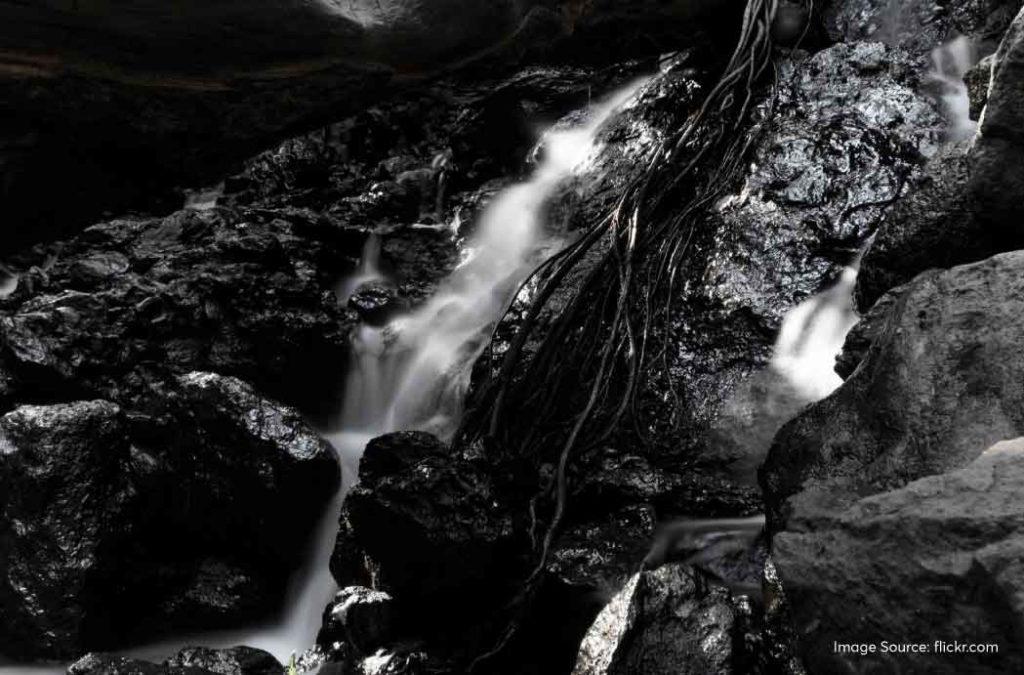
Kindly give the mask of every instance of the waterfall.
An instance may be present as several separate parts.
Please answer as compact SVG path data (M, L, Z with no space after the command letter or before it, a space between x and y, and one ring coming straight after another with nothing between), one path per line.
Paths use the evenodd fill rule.
M782 376L800 398L809 402L817 401L828 395L842 384L842 380L834 370L836 357L842 350L846 335L858 320L853 304L853 292L857 277L858 267L853 265L844 269L838 282L830 288L805 300L786 314L774 347L771 367Z
M934 87L940 111L948 125L947 140L951 142L958 142L972 138L977 132L978 124L970 118L970 101L969 92L964 80L965 75L978 61L977 50L969 38L960 36L934 49L931 55L931 68L926 77L926 81Z
M535 153L539 160L530 178L499 193L483 212L466 247L463 261L424 305L380 328L361 324L354 336L338 428L325 436L336 450L345 479L318 529L308 564L289 593L287 617L273 629L245 636L240 642L266 650L286 663L292 652L301 652L313 645L323 609L337 590L328 566L334 543L342 500L354 483L363 449L371 438L396 430L426 430L448 440L459 424L473 364L486 347L494 327L513 299L517 289L537 265L560 248L563 239L547 231L545 207L560 185L584 168L595 154L597 134L614 113L632 98L642 83L636 81L594 108L584 124L572 128L554 127L544 134ZM347 299L361 284L385 278L379 269L380 239L370 236L357 273L340 286L339 296Z

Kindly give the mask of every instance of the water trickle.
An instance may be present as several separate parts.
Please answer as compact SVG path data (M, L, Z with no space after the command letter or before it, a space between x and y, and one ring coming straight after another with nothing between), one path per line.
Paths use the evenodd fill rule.
M383 280L384 276L380 268L381 239L378 233L370 233L364 243L361 257L356 272L344 280L335 291L340 302L346 303L361 286L370 282Z
M0 267L0 299L8 297L16 290L19 283L19 279L17 275L12 273L7 272L4 268Z
M965 75L978 61L978 53L974 44L966 37L961 36L934 49L931 55L931 68L926 76L926 82L934 86L941 113L949 126L946 133L948 141L957 142L972 138L977 132L978 124L970 118L970 101L969 92L964 80Z
M842 380L834 370L836 356L841 352L847 333L859 321L853 306L853 293L858 270L855 265L844 269L838 282L830 288L804 301L786 315L774 348L771 367L784 377L800 397L809 402L817 401L828 395L842 384Z

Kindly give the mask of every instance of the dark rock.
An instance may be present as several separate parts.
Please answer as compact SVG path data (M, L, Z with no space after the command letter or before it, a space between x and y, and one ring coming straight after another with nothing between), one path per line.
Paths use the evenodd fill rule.
M1024 178L1017 172L1006 168L1019 166L1024 159L1024 10L1013 22L994 58L992 81L986 110L974 152L970 194L980 207L977 215L987 230L1016 248L1024 239Z
M728 591L711 586L695 571L683 565L670 565L634 576L599 615L582 643L573 675L604 675L642 673L666 675L682 672L733 673L736 613Z
M109 655L92 653L85 656L70 665L67 671L67 675L210 675L210 671L198 668L172 668L167 666L129 658Z
M1021 555L1024 550L1024 506L1019 498L1019 485L1024 476L1024 439L996 445L965 468L917 480L898 489L861 498L847 507L819 514L811 521L793 519L774 539L774 556L784 583L807 665L812 672L834 672L855 668L896 673L909 667L936 673L1003 673L1024 668L1024 650L1020 642L1022 576ZM837 655L832 642L875 644L926 644L926 652L918 654ZM935 641L997 645L998 653L983 654L942 652Z
M990 55L983 58L966 74L964 79L968 89L970 104L970 116L972 120L980 120L983 111L988 101L988 92L991 81L995 56Z
M395 634L395 608L393 599L386 593L362 587L354 586L341 589L325 611L322 627L317 637L318 644L325 648L335 650L335 643L346 643L354 648L356 652L365 655L374 653L379 647L386 647Z
M161 664L103 654L90 654L73 663L68 670L68 675L283 675L285 669L268 653L248 647L237 647L223 650L195 647L185 649Z
M348 300L348 304L359 316L364 323L377 326L386 324L388 320L403 309L395 289L383 283L371 283L358 287Z
M271 654L249 647L237 647L229 649L217 650L201 647L191 647L182 650L165 663L170 669L181 668L181 669L196 668L220 675L282 675L284 668Z
M61 400L70 397L99 396L132 405L138 395L125 380L133 368L173 375L200 369L240 376L272 395L314 411L332 401L348 355L348 332L356 317L338 308L331 290L355 250L305 236L302 224L227 208L201 212L183 211L164 219L118 220L93 226L23 275L19 289L5 302L0 318L0 344L25 400Z
M423 433L389 434L370 442L361 461L360 482L347 497L342 517L360 549L371 560L378 575L375 586L390 593L417 612L430 608L430 630L439 629L456 617L463 621L474 613L466 609L494 600L496 579L508 579L516 551L515 536L508 508L500 503L501 498L487 468L453 453L435 438ZM332 571L339 572L345 567L332 563ZM339 582L345 586L351 580L340 577Z
M357 111L395 91L419 85L439 72L471 68L488 73L503 73L521 61L555 55L562 60L586 58L604 64L630 54L653 55L668 47L690 44L726 14L732 19L742 4L731 0L727 14L718 2L650 3L624 8L617 2L580 3L575 0L478 3L474 0L379 3L369 0L346 4L261 2L243 9L188 0L169 13L160 2L145 2L128 10L85 0L79 5L5 3L2 33L5 51L0 67L0 100L10 125L0 140L0 160L6 165L2 196L10 221L23 226L5 230L5 241L16 235L23 241L88 223L107 211L160 207L165 213L175 207L173 185L206 185L219 181L233 164L291 131ZM51 199L54 184L66 187L61 199ZM601 40L613 25L617 40ZM720 21L727 32L735 31L734 21Z
M337 484L337 465L330 447L305 426L297 412L261 398L239 380L195 372L184 376L150 413L126 412L112 403L100 401L44 406L23 406L0 419L0 435L6 452L0 454L0 482L3 486L0 553L6 572L0 591L0 621L11 630L4 634L0 649L21 656L68 656L89 649L109 649L168 631L224 627L271 613L277 606L288 577L298 562L291 551L300 548Z
M985 207L968 196L967 189L971 174L971 159L965 147L955 146L945 148L934 157L913 191L898 202L886 216L878 234L864 255L855 293L859 310L865 312L889 290L908 282L923 271L936 267L945 268L973 259L982 259L998 248L997 241L991 234L980 228L974 215Z
M103 400L47 407L23 407L0 418L0 543L0 568L4 569L0 593L0 624L6 628L0 637L0 651L21 657L68 655L78 652L83 634L102 619L119 561L109 553L123 547L133 534L128 514L136 494L131 479L132 455L125 416L118 407Z

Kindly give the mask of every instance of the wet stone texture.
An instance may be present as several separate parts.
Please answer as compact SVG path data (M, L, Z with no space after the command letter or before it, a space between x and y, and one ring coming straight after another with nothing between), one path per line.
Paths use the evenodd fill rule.
M288 550L302 545L337 484L337 466L331 449L306 425L296 411L260 397L247 385L233 378L197 373L185 376L151 410L130 412L113 403L99 400L41 406L22 406L0 418L0 492L3 576L0 582L0 618L9 629L0 640L0 651L24 656L72 657L89 648L111 648L126 641L151 638L167 631L230 626L275 609L296 562Z

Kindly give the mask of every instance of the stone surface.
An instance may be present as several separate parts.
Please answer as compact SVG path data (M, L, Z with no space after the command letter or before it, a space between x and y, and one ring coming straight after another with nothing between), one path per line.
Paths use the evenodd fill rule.
M1020 561L1024 546L1024 507L1018 495L1024 473L1024 438L996 445L962 469L916 480L898 489L867 496L848 506L804 520L794 517L774 540L774 558L784 582L809 672L834 672L854 668L882 672L902 672L909 668L936 673L1006 673L1024 668L1021 628L1024 576ZM833 642L883 644L882 640L897 644L925 644L929 650L922 654L837 655L831 647ZM996 646L997 653L938 652L935 642Z
M358 653L366 655L374 653L379 647L386 646L395 634L396 609L393 598L386 593L358 586L350 586L339 591L332 602L325 610L322 627L317 637L318 644L327 649L336 650L336 643L347 643Z
M218 650L201 647L191 647L182 650L165 662L171 672L178 667L179 669L198 668L219 675L281 675L285 668L269 653L249 647L237 647L230 649Z
M790 602L803 654L811 671L829 671L867 663L880 672L898 672L906 662L933 672L999 672L1021 661L1018 609L1012 601L1021 577L1015 568L1021 519L1014 491L1020 467L1020 441L1007 452L992 452L978 460L986 446L1024 433L1020 382L1024 369L1017 347L1024 332L1019 304L1024 253L1016 251L945 271L930 271L881 298L846 347L857 351L846 362L859 364L839 390L786 425L777 437L761 474L773 537L773 556ZM923 642L956 640L1000 643L999 656L970 655L966 662L933 652L908 662L906 656L841 657L826 647L834 640L853 642Z
M332 233L315 234L316 226L299 216L288 219L228 209L182 211L163 219L120 219L93 226L74 239L52 248L26 253L19 290L0 303L0 342L16 379L19 399L54 400L93 394L131 406L142 393L131 380L139 375L164 377L199 369L243 377L270 394L313 411L331 401L348 354L348 331L356 319L338 306L329 289L357 253L362 238L356 233L348 240L323 240Z
M607 675L641 673L653 675L668 675L683 672L722 674L734 672L734 636L736 617L728 591L710 586L698 573L683 565L669 565L633 576L600 613L582 642L573 675Z
M1018 246L1024 239L1024 181L1019 172L1007 168L1018 166L1024 161L1024 9L1008 31L994 57L992 81L988 102L975 148L970 193L980 206L978 216L984 227L1009 245Z
M875 40L902 47L922 58L940 44L959 34L968 35L980 42L998 40L1021 5L1020 0L969 0L953 3L941 3L930 0L909 0L898 2L887 0L832 0L824 5L822 17L829 39L840 41Z
M447 622L465 618L464 609L484 603L496 593L496 580L507 579L515 548L515 534L511 518L496 489L492 475L481 465L454 454L432 435L416 432L404 432L376 438L368 444L360 466L360 483L347 497L342 515L362 552L371 560L378 588L394 594L406 606L432 611L435 625L426 629L440 628ZM344 571L336 562L332 568L340 578ZM338 578L343 586L350 580Z
M86 655L69 666L67 675L283 675L285 669L268 653L248 647L238 647L220 650L198 647L183 649L163 663L157 664L141 660L96 653Z
M173 392L146 412L129 412L107 401L20 407L0 419L0 481L3 485L0 549L4 575L0 590L0 620L6 628L0 646L4 652L25 656L69 657L88 649L108 649L168 631L229 626L274 611L297 560L291 552L303 543L337 484L337 465L330 448L306 426L297 412L262 398L240 380L196 372L182 377Z

